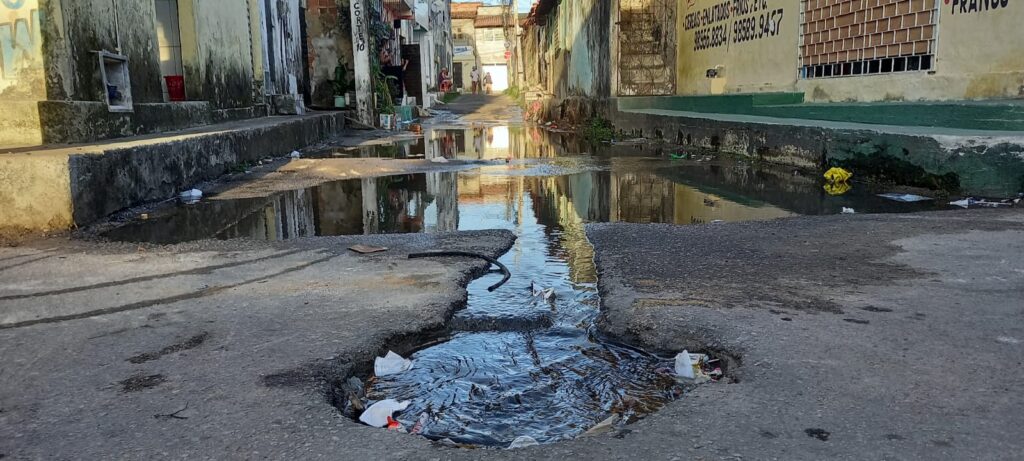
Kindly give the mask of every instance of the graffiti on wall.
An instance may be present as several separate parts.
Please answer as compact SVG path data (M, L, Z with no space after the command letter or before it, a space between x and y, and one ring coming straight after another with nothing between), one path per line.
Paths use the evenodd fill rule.
M0 0L0 89L11 84L24 69L41 68L42 43L40 26L41 22L40 13L38 7L38 0Z
M735 44L764 39L777 36L781 30L781 24L784 14L784 8L770 8L767 0L728 0L704 8L687 13L684 19L684 30L694 32L693 47L694 51L699 51Z

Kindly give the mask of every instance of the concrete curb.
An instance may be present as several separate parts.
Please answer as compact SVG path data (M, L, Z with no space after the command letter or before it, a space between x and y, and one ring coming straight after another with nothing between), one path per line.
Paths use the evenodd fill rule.
M221 126L213 125L193 132L175 133L163 137L121 141L102 145L9 154L0 156L0 233L62 230L91 223L115 211L149 201L166 199L198 182L213 179L225 173L233 166L271 156L280 156L340 134L345 126L344 113L333 112L303 116L260 119Z

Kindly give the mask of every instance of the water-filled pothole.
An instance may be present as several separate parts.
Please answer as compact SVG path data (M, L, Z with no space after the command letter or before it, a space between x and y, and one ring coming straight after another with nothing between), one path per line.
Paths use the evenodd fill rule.
M439 155L486 159L532 159L572 155L572 161L554 168L521 169L517 164L491 166L480 171L426 173L330 182L311 188L246 199L222 200L215 197L123 225L104 235L119 240L171 243L210 237L278 239L324 235L511 229L519 239L500 260L512 270L513 280L493 293L486 290L493 276L470 283L468 307L456 315L449 340L414 352L412 370L368 382L368 398L410 400L410 406L396 418L410 429L426 413L422 435L471 444L506 446L518 436L529 436L542 443L574 438L615 413L627 423L654 411L686 391L670 374L657 371L672 365L671 357L659 357L605 340L592 325L599 309L593 251L584 234L585 222L623 222L693 224L775 218L800 214L838 213L844 206L863 211L915 211L936 205L895 203L858 189L843 196L826 195L817 178L794 176L791 170L752 165L732 160L678 161L662 157L624 156L580 156L581 151L542 142L527 132L494 128L486 137L467 129L462 138L436 139L417 145L431 158ZM530 282L555 289L554 301L533 299Z

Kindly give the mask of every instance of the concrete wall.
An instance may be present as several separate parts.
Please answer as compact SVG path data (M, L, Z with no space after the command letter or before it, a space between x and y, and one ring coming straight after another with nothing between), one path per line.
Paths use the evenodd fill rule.
M527 27L525 31L524 52L527 80L533 86L540 86L542 91L558 99L573 97L606 98L611 97L613 75L612 42L610 35L613 11L616 3L611 1L597 2L590 0L563 0L559 6L543 19L543 24Z
M300 6L300 0L275 0L263 3L261 26L265 28L261 36L266 52L264 66L264 91L269 96L273 111L280 114L304 113L304 107L300 92L302 83L305 78L305 58L302 54L302 44L301 23L305 21Z
M258 0L178 0L178 13L186 94L191 107L169 108L164 97L153 0L20 0L0 3L0 63L5 69L0 75L0 100L16 114L0 133L0 147L69 142L83 142L148 133L154 130L178 129L205 123L263 115L261 39L252 40L253 21L259 24ZM133 112L106 112L97 50L121 54L128 58ZM189 120L180 117L200 108L207 112ZM5 40L6 31L3 20L12 22L11 40ZM298 17L291 20L295 30Z
M250 39L250 27L249 6L246 0L191 0L193 7L194 34L197 51L193 59L185 59L186 87L199 85L201 89L201 99L209 101L214 108L236 108L252 106L255 102L253 84L254 78L252 49ZM183 27L183 42L187 30ZM179 9L184 2L179 1Z
M678 0L677 5L677 95L701 95L748 92L792 91L796 82L798 62L799 18L800 0L751 0L745 14L740 14L732 8L732 2L720 0L697 0L693 2ZM765 33L759 32L757 38L737 42L734 27L738 20L743 24L764 17L776 23ZM707 70L718 68L718 77L708 79Z
M5 108L0 118L0 146L14 147L39 144L42 140L37 105L38 101L45 99L45 76L42 55L41 13L38 0L24 0L20 2L0 2L0 107Z
M308 39L310 92L313 106L334 107L334 93L332 82L335 77L335 69L340 63L348 68L347 77L351 82L353 76L352 38L350 22L346 19L350 7L348 0L309 0L307 7L306 22ZM345 12L344 17L338 12Z
M1024 39L1019 29L1024 20L1024 2L1008 0L973 2L948 1L939 5L934 67L930 70L860 76L805 79L798 78L801 4L800 0L768 0L735 2L718 0L679 1L677 22L678 46L677 93L681 95L701 95L757 92L802 91L809 102L988 99L1024 97L1024 55L1020 52ZM746 24L755 24L754 33L740 33ZM717 68L719 76L709 78L706 71ZM897 3L883 0L880 5Z

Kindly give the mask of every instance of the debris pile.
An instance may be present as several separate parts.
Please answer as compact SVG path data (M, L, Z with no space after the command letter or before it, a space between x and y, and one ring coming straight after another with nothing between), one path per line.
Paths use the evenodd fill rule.
M723 372L719 365L719 360L710 358L707 354L694 353L692 354L685 350L675 356L675 363L674 372L677 377L691 380L695 383L698 384L710 381L717 381L723 376Z

